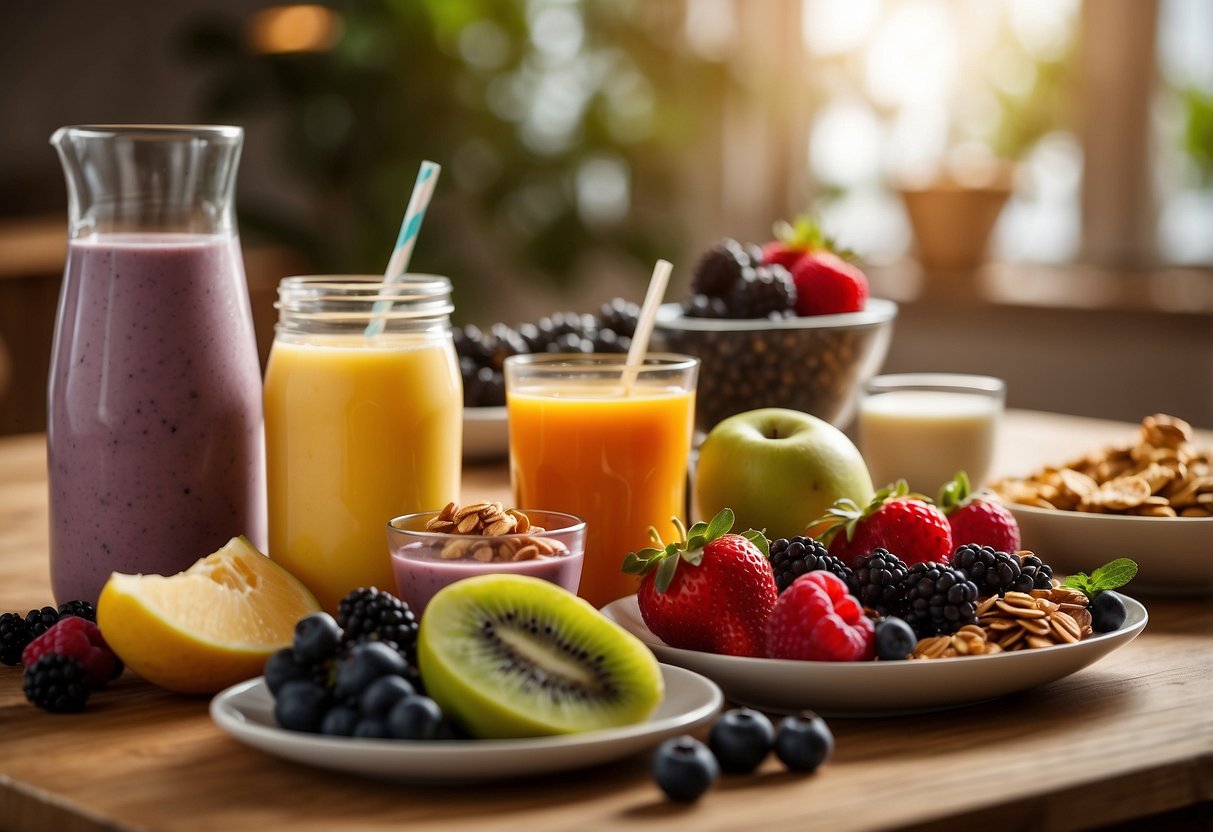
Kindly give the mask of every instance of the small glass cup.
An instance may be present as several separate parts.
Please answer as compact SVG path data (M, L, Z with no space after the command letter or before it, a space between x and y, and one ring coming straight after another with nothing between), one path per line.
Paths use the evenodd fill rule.
M912 491L932 496L959 471L965 471L973 488L979 487L989 475L998 427L1004 407L1005 381L991 376L935 373L878 376L866 384L859 408L859 444L876 487L906 478Z
M579 517L565 513L523 509L532 524L544 531L492 536L453 534L426 530L426 524L440 512L432 511L405 515L391 519L387 529L392 568L399 597L419 616L434 595L444 587L459 580L485 574L512 574L539 577L576 594L580 580L584 555L586 523ZM515 556L529 545L536 548L535 555L516 560Z
M637 591L637 577L620 571L627 554L650 546L649 528L655 527L666 541L677 534L670 518L685 515L688 464L692 440L698 360L690 356L649 353L639 367L628 367L623 354L538 354L511 356L504 363L509 433L510 468L515 504L540 505L584 517L588 524L587 551L579 595L597 608Z

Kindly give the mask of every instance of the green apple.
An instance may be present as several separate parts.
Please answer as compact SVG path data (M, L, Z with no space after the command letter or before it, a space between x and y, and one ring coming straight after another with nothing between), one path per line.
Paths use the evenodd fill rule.
M734 529L763 529L770 540L802 534L806 525L823 514L838 498L850 498L863 507L874 495L871 479L862 455L846 435L832 425L807 413L786 409L768 408L739 413L716 424L700 448L694 483L694 494L699 516L709 518L725 507L731 508L736 518Z

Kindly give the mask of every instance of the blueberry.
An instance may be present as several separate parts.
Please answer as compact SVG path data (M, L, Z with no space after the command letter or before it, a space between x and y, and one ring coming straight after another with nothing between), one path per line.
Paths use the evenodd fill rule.
M405 660L399 653L387 645L376 641L356 644L338 659L335 676L335 696L342 700L357 698L374 681L382 676L389 675L403 676L407 668Z
M758 711L746 708L728 710L719 718L710 731L708 743L722 770L729 773L746 773L754 771L772 749L775 734L773 725L767 717Z
M796 715L787 716L780 722L775 741L775 751L780 760L791 770L796 771L811 772L827 760L833 751L834 741L833 736L825 722L814 713L806 711Z
M284 648L271 655L264 667L265 681L272 695L277 696L283 685L290 681L307 680L311 675L308 667L297 660L291 648Z
M317 612L301 618L295 626L294 649L296 657L300 662L308 664L318 663L335 655L342 641L342 631L333 617L326 612Z
M333 707L324 715L319 728L321 734L332 736L352 736L359 717L358 711L354 708L347 705L338 705Z
M278 693L274 709L274 716L280 726L289 730L315 732L319 729L329 703L326 691L316 683L308 680L293 680L285 683Z
M687 803L695 802L719 776L720 770L716 759L704 744L686 734L664 741L656 751L652 761L652 773L657 784L671 800Z
M1088 608L1092 616L1092 629L1096 632L1111 632L1120 628L1124 625L1127 615L1127 611L1122 599L1119 594L1109 591L1102 591L1097 594L1091 602Z
M899 617L890 617L875 623L875 643L877 658L884 660L904 660L913 652L917 643L916 634L909 624Z
M356 724L354 729L353 736L359 738L372 738L385 739L390 738L386 722L380 718L369 717L360 719Z
M401 700L407 696L414 695L415 691L412 685L402 677L394 675L388 675L379 677L369 684L359 697L359 708L363 717L372 717L383 718Z
M407 740L429 740L438 738L439 730L443 722L443 714L436 702L428 697L411 695L396 702L389 712L387 719L388 731L393 738Z

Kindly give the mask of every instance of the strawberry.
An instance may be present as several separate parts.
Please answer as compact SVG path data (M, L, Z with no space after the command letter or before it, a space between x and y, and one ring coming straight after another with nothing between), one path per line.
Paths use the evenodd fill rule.
M858 312L864 309L868 293L867 277L857 267L828 251L812 251L803 256L792 269L792 277L797 290L796 313L801 316Z
M665 546L654 528L649 533L658 547L627 554L622 571L644 576L637 593L640 612L648 628L669 646L736 656L763 656L765 652L764 627L778 596L772 568L767 557L768 543L761 532L750 530L741 535L729 533L735 519L732 511L726 507L709 524L697 523L688 530L674 517L680 539Z
M775 229L776 240L763 245L764 263L782 265L790 271L797 291L796 313L801 316L863 311L868 294L868 281L862 271L843 258L850 253L840 251L832 240L825 235L818 224L810 218L800 216L793 225L786 222L777 223Z
M985 545L1002 552L1018 552L1021 547L1020 531L1014 515L989 492L970 493L970 484L966 473L959 470L953 480L942 487L937 502L949 521L954 545L958 547L967 544Z
M936 561L946 563L954 550L950 526L946 517L927 497L910 493L904 479L878 491L869 505L862 509L847 497L836 501L824 516L811 522L805 533L828 544L828 552L854 568L860 558L881 547L897 555L908 566L915 563Z

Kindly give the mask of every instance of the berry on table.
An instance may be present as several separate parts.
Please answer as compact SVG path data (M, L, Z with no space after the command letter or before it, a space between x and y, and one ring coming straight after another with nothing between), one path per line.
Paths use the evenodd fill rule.
M767 655L772 658L826 661L853 661L872 659L874 652L872 621L865 615L856 598L850 594L844 582L829 572L817 571L798 577L778 599L767 623L766 634Z
M691 803L699 799L718 778L720 771L719 764L709 749L699 741L688 735L682 735L665 741L659 746L652 759L652 774L657 784L669 799L679 802Z
M736 708L725 712L714 724L710 731L708 745L723 771L730 773L748 773L754 771L771 750L774 742L774 727L768 718L760 712L749 708Z
M58 612L60 617L69 615L78 617L96 623L96 611L93 605L87 601L79 600L71 600L58 605Z
M101 689L112 679L117 677L123 670L122 663L109 648L95 623L71 614L59 619L54 625L31 641L24 649L21 660L26 667L30 667L42 657L48 655L69 656L79 661L86 671L92 689Z
M25 618L31 633L31 638L35 638L48 630L58 622L60 615L55 607L45 606L39 609L30 610Z
M38 657L33 663L26 666L23 679L23 687L26 698L36 706L53 713L68 713L83 710L91 691L88 673L83 663L75 657L50 653Z
M825 721L814 713L806 711L799 714L787 716L780 722L775 740L775 754L790 770L800 772L812 772L830 758L834 748L834 738Z
M17 613L7 612L0 615L0 663L10 666L20 664L22 652L33 637L29 625L26 620Z

